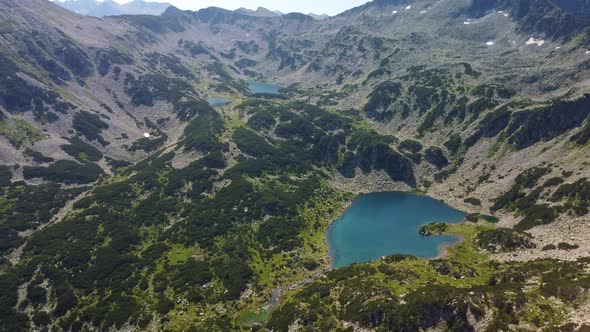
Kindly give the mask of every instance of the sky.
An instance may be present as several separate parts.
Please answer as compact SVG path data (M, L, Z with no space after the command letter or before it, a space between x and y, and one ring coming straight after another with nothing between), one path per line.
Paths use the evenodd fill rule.
M158 0L161 2L168 2L180 9L187 10L196 10L203 8L214 6L223 8L233 10L243 7L251 9L255 9L259 7L264 7L271 10L278 10L284 13L295 12L335 15L351 8L356 7L368 2L368 0ZM131 0L116 0L121 3L129 2ZM148 0L152 2L157 0Z

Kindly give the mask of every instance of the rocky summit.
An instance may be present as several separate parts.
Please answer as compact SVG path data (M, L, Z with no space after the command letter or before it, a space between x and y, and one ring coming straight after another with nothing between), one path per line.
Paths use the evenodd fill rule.
M141 0L126 5L134 10L106 14L76 13L48 0L0 0L0 331L586 331L590 330L590 2L586 0L375 0L332 17L245 9L232 11L214 7L189 12L166 6L158 12L138 12ZM325 234L358 194L396 191L427 195L466 215L461 223L440 220L417 228L428 242L440 235L461 239L459 244L441 246L439 255L429 259L392 253L375 260L334 268ZM67 3L96 6L93 0Z

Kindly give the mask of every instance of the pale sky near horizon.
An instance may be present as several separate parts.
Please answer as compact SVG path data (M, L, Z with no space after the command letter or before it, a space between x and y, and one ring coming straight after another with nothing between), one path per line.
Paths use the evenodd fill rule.
M368 2L368 0L298 0L294 1L260 0L147 0L149 1L168 2L180 9L187 10L197 10L203 8L214 6L223 8L233 10L243 7L251 9L255 9L259 7L263 7L274 11L278 10L284 13L294 12L322 14L335 15L354 7L356 7ZM121 3L129 2L131 0L115 0Z

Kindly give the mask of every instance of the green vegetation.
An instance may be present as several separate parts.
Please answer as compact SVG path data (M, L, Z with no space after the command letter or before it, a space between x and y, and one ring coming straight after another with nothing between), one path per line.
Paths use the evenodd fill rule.
M585 177L573 183L561 185L553 194L550 201L556 202L565 201L564 205L558 209L564 212L569 211L578 216L582 216L588 214L590 210L590 182Z
M238 319L237 325L243 327L250 328L259 327L264 325L268 319L269 313L263 310L257 312L249 310L244 310L246 311L241 312Z
M33 143L42 139L45 137L45 134L40 130L33 126L28 122L22 119L13 118L12 124L7 120L0 120L0 135L5 136L12 145L19 148L25 144L29 143Z
M21 244L23 240L17 233L34 229L49 222L52 216L70 200L85 190L85 188L73 189L61 189L59 185L53 184L34 186L28 186L21 183L14 183L9 187L6 176L8 170L4 166L0 168L2 174L0 188L1 195L0 198L0 229L0 253L4 253L12 248L14 248Z
M186 119L192 118L184 131L181 143L185 150L195 150L205 153L219 151L226 149L225 145L220 141L220 137L224 129L224 123L220 116L212 107L207 104L205 105L202 100L192 100L179 104L178 109L180 117Z
M470 204L474 206L481 206L481 200L471 197L469 197L464 199L464 202Z
M488 215L479 215L479 217L487 222L492 223L498 223L499 221L499 219L497 217Z
M271 130L275 126L276 122L275 118L270 111L264 111L256 112L248 121L248 125L252 128L256 130L263 130L261 129Z
M188 121L194 118L194 117L202 113L211 114L214 110L208 102L204 100L200 99L194 99L185 102L181 102L175 105L175 112L177 113L177 117L182 121Z
M34 317L39 324L57 324L66 329L74 329L84 320L97 328L120 327L126 322L143 328L152 319L146 313L158 315L161 326L180 329L196 326L203 329L231 330L234 325L256 325L255 319L265 319L264 311L260 311L269 289L299 281L325 267L326 248L323 235L330 222L335 219L344 203L344 199L327 186L324 179L311 168L338 164L338 150L330 147L330 137L336 148L350 148L357 152L372 144L381 144L387 152L391 139L369 132L358 132L348 143L325 132L335 130L354 131L349 119L306 104L272 105L282 126L277 134L284 138L280 141L272 140L245 126L232 128L233 142L253 159L240 158L221 175L218 170L228 167L224 157L221 139L227 129L217 112L197 101L180 104L178 110L190 118L183 146L196 147L207 155L181 170L171 169L170 162L175 153L156 153L135 165L128 165L113 178L105 179L84 198L74 204L74 211L61 223L49 226L35 233L25 247L23 270L29 271L20 282L39 280L60 291L54 296L29 286L31 303L53 303L49 321L40 313ZM99 174L92 174L93 164L70 161L57 161L47 167L25 167L26 178L37 177L68 183L94 181ZM84 160L96 157L87 143L73 138L66 150ZM218 305L229 305L231 312L261 313L259 317L249 318L245 315L235 321L225 319L211 310ZM183 308L191 308L211 319L201 320L199 314L188 315L188 320L177 319ZM11 248L23 242L12 233L6 241ZM256 296L247 302L241 296L251 286ZM321 151L333 151L334 157L329 158Z
M513 135L507 140L518 149L522 149L528 147L537 142L542 140L546 141L556 137L570 130L581 126L588 115L587 110L590 105L590 93L574 100L560 99L554 100L550 104L541 106L527 112L525 118L520 115L522 124L520 127L514 128L509 132ZM584 142L583 133L580 137L580 143Z
M112 65L121 65L125 64L129 65L134 63L133 59L128 55L123 53L116 49L111 47L111 48L99 50L96 53L95 57L98 71L100 75L104 76L108 74L110 70Z
M318 330L344 330L344 323L354 323L364 328L390 330L417 330L443 326L452 330L469 330L470 320L481 321L485 318L489 320L488 331L507 330L510 324L525 323L540 327L549 325L558 328L564 318L560 313L565 304L546 301L547 296L554 296L571 304L578 299L585 299L584 291L590 289L590 280L584 271L588 264L587 259L576 262L560 262L548 260L522 263L496 263L478 253L474 243L499 240L510 248L528 243L513 240L517 238L523 239L522 234L513 233L509 230L493 230L461 225L451 225L446 232L463 234L466 241L457 246L449 259L428 261L409 257L398 256L386 257L374 263L357 264L330 272L326 276L289 293L286 300L271 315L267 326L276 331L288 331L288 327L296 321L306 321L306 326ZM514 307L515 300L520 303L520 307Z
M509 211L514 211L523 216L522 221L515 227L520 230L524 230L529 229L537 225L547 224L552 222L562 213L569 213L578 216L586 215L590 209L590 182L585 178L580 179L573 183L568 183L562 184L565 180L560 177L553 177L547 180L541 186L538 181L544 176L550 172L550 168L532 168L522 173L516 178L515 183L511 189L496 199L492 209L493 210L505 209ZM546 194L542 197L548 197L552 205L544 203L542 204L537 203L545 191ZM551 190L560 184L560 186L550 194Z
M476 243L478 246L491 252L508 252L520 249L530 249L536 247L532 240L532 236L526 233L520 232L515 230L503 228L484 231L477 235Z
M158 126L152 122L147 118L145 118L144 121L147 127L153 131L155 131L155 134L151 134L156 137L141 138L133 142L131 146L128 150L132 152L142 150L147 153L153 152L160 148L165 144L168 139L168 135L158 128Z
M433 223L420 227L419 232L420 235L423 235L428 236L442 234L446 232L449 226L448 224L444 223Z
M585 145L590 139L590 123L586 123L582 129L577 133L570 138L570 141L574 142L579 145Z
M91 194L74 205L76 213L70 214L64 222L50 226L36 233L26 246L25 255L39 258L26 266L27 271L34 271L25 280L37 279L46 280L52 286L63 290L55 299L57 306L50 314L63 326L70 328L82 321L89 322L95 327L120 326L127 322L141 327L151 320L141 311L171 318L160 323L188 325L225 330L231 329L233 322L221 318L217 320L195 321L199 314L182 324L173 318L186 305L211 316L210 306L218 303L242 305L241 295L250 284L273 282L286 283L311 273L319 268L315 258L324 254L316 248L323 240L322 236L303 236L298 234L315 233L320 221L327 227L335 211L330 212L330 218L317 219L317 213L326 210L331 195L320 178L313 176L307 179L270 181L261 178L252 182L242 177L231 177L231 184L212 194L212 183L219 176L214 168L225 167L222 153L211 153L205 158L194 162L185 169L173 170L167 165L173 154L155 155L123 171L129 176L95 187ZM48 295L31 288L31 296L36 302L53 301ZM255 227L245 226L243 220L263 220L264 215L275 216ZM169 220L179 213L184 219L168 228ZM294 275L283 275L284 264L288 264L290 271L301 271ZM271 257L282 257L280 266L263 263L272 261ZM301 258L285 260L290 254ZM54 241L57 237L71 241ZM291 216L287 222L281 219L285 216ZM184 300L180 306L175 299ZM53 267L58 261L60 269ZM306 206L313 203L313 210Z
M126 89L125 92L131 97L132 103L136 106L153 106L157 100L166 101L176 105L183 97L188 96L195 95L193 87L183 79L170 77L162 74L154 73L150 73L142 76L137 79L129 74L125 80Z
M247 54L254 54L259 53L261 48L260 47L256 42L252 41L237 41L233 44L238 48Z
M478 78L480 75L481 77L481 72L478 71L474 69L473 68L471 64L463 62L464 63L460 63L460 65L463 65L465 74L475 78Z
M54 159L50 157L48 157L37 151L35 151L29 148L28 148L23 151L23 155L30 157L36 163L49 163L54 161Z
M550 172L550 168L544 168L536 167L525 171L518 175L512 188L507 192L497 198L491 209L495 211L502 209L517 212L525 216L516 227L517 230L523 231L538 225L548 224L554 221L557 215L556 211L547 204L536 204L544 188L542 187L532 190L537 184L540 179L546 174ZM524 190L531 190L528 194Z
M80 48L74 44L74 42L69 39L63 38L60 42L62 46L55 48L55 56L71 71L75 74L81 77L85 77L90 76L93 72L94 66L92 61L86 53Z
M127 161L121 160L117 160L107 157L106 158L107 163L111 168L116 169L117 169L129 166L131 165L131 163Z
M240 100L246 84L233 79L233 72L248 74L257 63L244 55L261 53L261 46L252 41L236 41L235 48L219 54L236 65L224 65L205 44L179 40L172 54L142 53L142 74L130 73L134 57L116 49L92 49L92 58L63 35L59 51L40 46L49 41L39 33L27 44L32 60L48 72L55 85L76 77L79 85L96 69L104 77L124 77L124 90L136 108L152 107L159 102L169 103L186 127L177 144L163 148L169 137L152 121L143 121L153 137L139 139L126 147L131 153L141 150L150 155L136 164L105 157L115 175L107 177L96 163L105 158L96 144L109 145L101 133L109 128L108 117L92 111L71 111L77 107L13 75L22 69L0 56L0 71L6 79L0 81L0 99L9 113L29 112L43 125L73 114L73 136L62 149L76 160L54 160L30 148L25 153L29 160L47 167L22 167L25 179L41 179L69 185L95 183L92 188L65 189L56 184L32 186L11 180L18 167L0 167L0 251L5 254L24 244L22 257L16 265L0 261L0 330L114 330L131 326L139 330L188 331L274 330L287 331L295 322L308 331L346 331L345 324L351 323L367 329L412 331L433 329L470 331L474 321L488 320L488 331L507 330L520 326L550 330L562 329L563 313L584 297L590 286L587 261L557 262L500 263L489 260L488 253L534 248L531 236L521 231L553 220L560 212L584 216L590 207L587 180L567 183L560 176L541 181L551 170L539 167L521 173L510 190L496 199L492 211L505 210L523 217L516 230L494 228L497 218L477 213L465 216L470 223L460 225L437 223L420 227L420 234L458 234L465 241L445 251L445 259L428 260L397 256L330 271L324 233L351 197L335 191L327 182L336 171L350 178L362 172L384 171L392 179L416 188L415 165L422 163L420 170L436 168L439 181L458 169L467 150L481 139L500 136L494 150L505 141L519 149L564 132L560 126L539 127L544 116L570 129L580 125L586 100L556 102L542 106L508 101L516 94L512 88L496 82L482 84L476 80L482 74L465 62L442 70L415 66L393 78L390 66L399 52L394 39L368 37L348 30L353 51L372 56L381 67L367 75L366 87L377 81L362 110L337 111L320 106L334 105L360 86L344 85L347 75L362 76L336 68L309 66L308 71L331 70L340 89L311 91L296 85L281 90L281 95ZM162 18L142 16L120 18L139 28L120 38L157 44L160 32L183 31L187 15L170 9ZM371 130L360 114L375 120L397 122L401 133L407 117L417 121L416 139L427 137L442 126L454 125L446 141L430 146L413 139L400 140ZM269 35L268 59L276 59L280 68L298 68L308 60L292 49L296 41L289 36ZM40 131L13 130L17 120L2 116L0 130L17 148L44 137ZM205 90L242 101L240 105L217 111L201 98ZM48 225L50 218L75 197L88 190L60 223ZM179 170L171 166L180 150L198 152L190 164ZM267 311L269 298L280 288L286 292L275 311ZM197 17L217 31L219 18L206 10ZM586 127L570 139L581 146L587 143ZM577 245L561 243L545 250L575 250ZM483 206L479 198L460 196L468 205ZM214 76L215 82L197 82L204 75ZM457 127L474 129L468 138ZM24 300L16 309L19 287ZM36 231L25 241L19 233ZM115 113L106 103L99 103L106 112ZM429 179L419 179L425 188L431 185ZM490 173L481 176L480 183L489 180ZM43 80L45 75L28 75ZM58 59L48 54L57 51Z
M34 167L24 166L24 176L26 179L41 178L48 181L61 182L69 184L75 183L82 184L87 184L97 181L103 173L102 169L98 165L91 163L85 163L81 164L77 162L69 160L61 160L53 163L47 167Z
M354 168L360 167L363 172L367 173L373 170L385 170L392 179L406 182L411 186L415 186L415 180L410 160L405 157L396 151L390 148L385 138L369 131L358 130L351 136L347 145L347 151L340 167L341 171L344 176L350 177L354 175Z
M439 147L430 147L425 151L424 156L426 160L427 161L439 169L441 169L449 165L449 162L444 153Z
M400 142L399 147L402 150L408 151L413 153L417 153L421 151L423 147L422 148L422 144L417 141L409 139Z
M11 183L11 181L13 174L11 170L8 166L2 165L0 165L0 188L7 186Z
M166 55L154 52L146 55L147 58L151 63L153 71L155 71L162 66L166 67L172 74L183 77L187 79L192 80L196 78L189 69L183 65L181 60L177 57L173 55Z
M18 301L18 294L19 280L17 272L13 269L6 269L0 276L0 321L3 329L9 331L20 331L29 330L30 326L30 323L27 315L16 311L15 308Z
M562 242L559 242L557 248L560 250L574 250L579 248L579 246L575 244L571 244Z
M2 53L0 53L0 76L3 78L0 81L0 100L2 100L2 105L9 113L23 113L33 109L34 106L41 104L53 105L57 103L58 94L53 91L46 90L36 85L29 84L27 81L15 74L21 70L14 62Z
M215 62L207 65L206 69L213 74L215 74L221 78L223 80L230 81L233 79L231 75L226 71L223 64L219 62Z
M162 147L167 140L167 135L162 133L160 136L153 138L141 138L135 141L131 145L128 150L131 152L136 152L134 151L142 150L147 153L153 152Z
M401 85L399 82L391 81L386 81L376 86L369 96L369 100L362 110L370 117L384 120L393 116L393 114L386 112L389 107L401 93Z
M77 112L74 117L73 124L73 128L86 138L89 141L97 141L104 146L108 145L108 142L100 135L103 130L109 128L109 127L97 114L93 114L85 111Z
M452 169L465 146L460 136L451 135L444 149L380 134L368 128L356 111L336 113L311 104L280 99L252 99L242 102L236 109L248 118L247 124L223 117L204 100L193 98L190 91L154 89L156 83L128 77L128 92L139 106L160 100L172 102L178 118L188 123L176 148L197 151L203 156L182 169L172 169L171 162L177 152L164 153L160 150L168 137L154 123L144 120L155 138L137 140L128 150L143 150L151 155L135 165L106 158L117 174L100 180L84 198L80 199L62 222L38 230L25 245L22 261L14 270L20 277L2 286L8 296L15 296L17 287L26 285L26 303L33 309L30 319L25 317L10 324L76 330L86 323L94 329L122 328L126 323L143 330L152 324L163 330L232 330L266 328L282 331L298 319L314 330L336 330L349 321L367 328L391 330L424 330L440 323L451 329L468 329L467 308L478 321L491 309L493 329L506 329L505 320L520 321L537 326L539 321L561 322L560 312L572 302L548 305L543 296L550 295L566 299L578 298L581 291L588 288L581 263L570 263L567 273L556 268L555 262L519 263L490 262L486 252L503 252L535 247L529 235L516 230L496 229L490 224L447 225L441 223L426 225L419 230L422 234L458 234L466 241L447 249L448 258L430 261L408 257L390 257L325 273L325 277L314 279L329 267L324 235L330 222L337 217L348 198L328 186L326 176L336 170L351 178L358 171L384 170L392 179L416 186L413 165L423 159L440 169ZM36 198L29 187L9 183L13 173L5 172L5 195L0 198L5 213L1 248L5 253L25 243L18 233L48 223L49 217L83 189L68 191L57 187L46 196L47 206L17 208L23 194ZM96 182L103 172L92 162L104 158L99 150L76 136L62 149L79 161L53 161L33 151L28 154L36 161L53 163L46 167L24 167L24 176L71 184ZM450 78L444 73L417 70L402 80L413 98L435 95L443 99L414 101L431 117L433 127L455 102L443 87ZM532 169L518 176L514 188L496 200L494 207L537 218L537 207L530 207L543 192L536 189L550 169ZM585 183L576 183L570 188L560 177L544 181L540 190L555 190L554 199L570 201L569 212L584 204ZM89 141L101 141L101 131L109 127L97 114L78 112L74 120L77 131ZM276 311L264 310L272 289L294 285L313 276L310 282L287 292ZM374 106L384 110L399 100L375 93ZM166 71L184 71L162 55L152 54L149 61L161 61ZM540 277L551 281L551 287L536 286L523 296L522 286ZM497 223L494 216L476 214L466 216L467 221ZM505 310L524 297L527 301L512 312ZM13 304L0 314L16 318ZM562 282L570 277L578 278L571 289ZM483 203L469 196L464 201L477 207ZM528 314L544 307L544 317ZM22 223L10 222L20 212ZM574 250L574 246L559 245L560 250ZM237 147L228 159L230 142ZM465 102L465 118L470 114L469 103ZM396 84L381 87L395 92Z
M83 141L78 137L74 137L69 140L70 144L68 145L62 145L61 148L69 155L73 157L82 162L86 160L94 162L100 161L104 155L100 151L91 145Z

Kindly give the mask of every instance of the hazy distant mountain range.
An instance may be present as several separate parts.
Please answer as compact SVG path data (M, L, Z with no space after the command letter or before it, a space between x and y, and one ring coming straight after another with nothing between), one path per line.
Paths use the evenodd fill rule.
M160 15L172 4L163 2L149 2L142 0L134 0L125 4L120 4L112 0L96 1L98 0L51 0L69 10L83 15L99 17L105 16L124 15L139 15L143 14L152 15ZM267 17L274 17L284 15L284 13L277 11L273 11L259 6L256 10L247 9L242 7L234 11L248 16ZM317 15L319 14L309 13L308 15L318 20L322 20L330 17L326 14Z
M274 11L267 9L263 7L258 7L257 10L253 10L242 7L236 10L235 11L235 12L247 15L263 17L274 17L283 15L283 13L279 11Z
M257 10L253 10L241 7L243 8L236 9L235 12L243 14L252 16L265 17L274 17L283 15L285 14L280 11L274 11L267 9L263 7L258 7ZM309 13L307 15L319 20L322 20L330 17L329 15L325 14L317 15L319 14Z
M83 15L100 17L105 16L120 15L131 14L135 15L139 14L158 15L162 14L170 5L169 3L152 2L148 2L141 0L134 0L125 4L120 4L112 0L105 0L101 2L94 0L68 0L64 1L54 0L53 1L70 10Z

